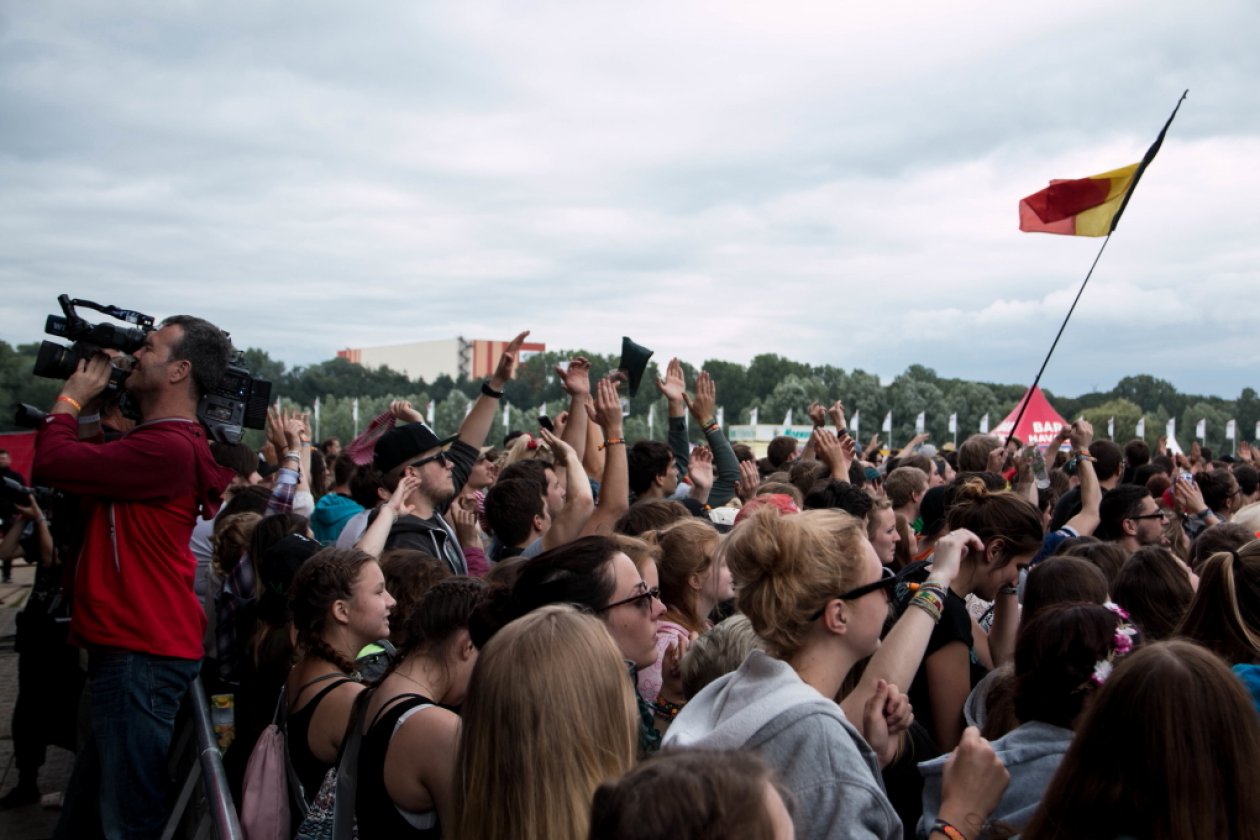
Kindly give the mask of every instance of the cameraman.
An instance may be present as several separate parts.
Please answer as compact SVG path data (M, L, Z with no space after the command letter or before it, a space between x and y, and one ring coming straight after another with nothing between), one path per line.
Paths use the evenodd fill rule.
M211 323L189 316L174 316L147 335L124 386L146 419L118 441L104 443L96 416L79 416L98 399L110 379L111 363L102 353L83 363L65 383L38 435L33 472L40 482L81 496L84 533L75 577L71 640L87 649L92 740L79 752L76 764L100 766L100 818L105 837L158 837L167 816L165 763L179 706L200 666L206 619L193 590L196 563L188 545L197 516L212 517L233 474L214 461L196 411L200 397L220 382L232 352L227 336Z

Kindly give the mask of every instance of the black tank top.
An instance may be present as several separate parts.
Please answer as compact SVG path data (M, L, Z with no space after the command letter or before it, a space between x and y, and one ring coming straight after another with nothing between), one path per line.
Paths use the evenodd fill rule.
M302 785L305 799L309 803L315 798L327 772L333 765L322 761L311 752L309 745L309 728L314 714L321 701L332 691L343 684L355 680L339 675L334 676L340 676L320 691L298 711L289 713L287 720L287 746L294 770ZM320 679L330 678L334 675L326 675L302 686L297 694Z
M433 810L433 824L426 828L418 828L404 818L388 794L384 778L384 765L389 744L399 720L408 712L421 706L438 704L426 697L416 694L403 694L391 699L405 698L389 706L384 706L363 737L360 747L356 796L356 814L360 840L375 840L379 838L406 840L440 840L442 833Z

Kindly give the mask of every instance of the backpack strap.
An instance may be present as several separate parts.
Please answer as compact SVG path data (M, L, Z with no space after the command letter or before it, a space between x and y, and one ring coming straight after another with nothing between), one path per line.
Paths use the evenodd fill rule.
M370 687L360 692L355 699L342 743L338 764L334 804L332 840L350 840L354 837L356 792L359 750L362 738L362 725L368 702L375 689Z

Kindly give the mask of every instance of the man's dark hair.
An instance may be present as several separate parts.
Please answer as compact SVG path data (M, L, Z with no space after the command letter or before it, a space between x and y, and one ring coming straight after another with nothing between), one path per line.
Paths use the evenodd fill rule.
M803 496L809 493L818 482L826 479L830 473L829 469L819 461L811 459L793 461L789 470L790 483L798 489Z
M161 326L179 325L182 329L183 335L180 341L171 347L171 360L188 360L191 365L194 396L198 399L219 385L225 373L232 356L232 345L226 333L208 321L189 315L177 315L165 319Z
M334 487L339 487L348 485L358 466L348 454L343 453L334 459L332 467Z
M752 449L746 444L734 444L732 447L738 461L757 461L756 456Z
M1105 481L1119 474L1124 466L1124 452L1116 442L1105 440L1096 440L1089 445L1089 453L1095 459L1094 468L1099 481Z
M636 537L648 532L660 530L677 521L690 518L692 513L679 501L662 499L650 499L632 504L621 516L614 525L614 531L619 534Z
M846 482L841 482L831 479L825 482L818 483L805 498L804 508L809 509L822 509L833 508L843 510L860 519L864 519L873 505L873 500L867 493Z
M355 470L351 477L349 484L350 497L363 508L370 510L376 507L381 501L378 490L385 488L383 476L369 464Z
M515 462L504 468L500 474L498 481L511 480L526 480L535 484L541 496L546 497L549 487L549 483L546 473L548 469L553 469L551 465L538 459L524 459Z
M767 445L767 458L772 466L777 469L787 462L796 450L798 442L795 438L788 436L777 436Z
M1124 446L1124 458L1131 467L1136 468L1149 463L1151 456L1150 446L1143 439L1133 439Z
M1255 467L1244 463L1237 463L1232 466L1232 471L1242 493L1249 496L1255 493L1258 485L1260 487L1260 471L1257 471Z
M1101 540L1119 540L1123 535L1123 521L1139 514L1143 501L1151 495L1145 487L1122 484L1104 494L1100 503L1100 523L1094 534Z
M1197 473L1194 478L1202 494L1205 505L1214 512L1219 513L1223 512L1228 505L1235 482L1227 467L1206 472Z
M629 485L631 491L636 494L641 494L650 488L654 480L673 465L673 453L667 445L658 441L642 440L635 443L627 453Z
M257 455L248 445L241 443L233 444L216 441L211 443L211 449L215 462L234 471L239 478L247 479L257 470L258 464Z
M1155 475L1162 473L1166 475L1168 474L1161 464L1152 462L1141 465L1134 470L1131 483L1142 486L1146 486L1150 478Z
M531 534L534 516L544 516L545 502L535 482L521 478L500 479L485 495L485 515L492 531L506 547L520 546Z
M1254 533L1244 526L1234 523L1225 522L1206 528L1192 542L1190 553L1191 566L1197 573L1207 559L1217 552L1235 551L1255 539Z

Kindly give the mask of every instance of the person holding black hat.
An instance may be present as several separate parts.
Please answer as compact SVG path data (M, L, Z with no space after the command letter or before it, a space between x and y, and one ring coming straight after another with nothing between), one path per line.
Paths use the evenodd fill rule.
M384 547L414 549L431 554L446 563L454 574L468 575L468 564L455 530L445 517L452 501L466 482L491 426L503 388L515 373L520 348L528 334L525 330L508 343L491 377L483 383L480 395L461 425L457 436L443 439L421 421L393 428L376 442L373 463L391 494L405 477L413 477L416 486L407 494L401 515L390 506L382 506L373 516L395 516Z

